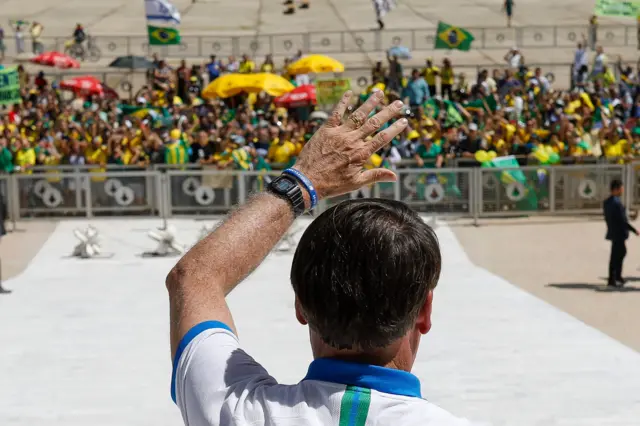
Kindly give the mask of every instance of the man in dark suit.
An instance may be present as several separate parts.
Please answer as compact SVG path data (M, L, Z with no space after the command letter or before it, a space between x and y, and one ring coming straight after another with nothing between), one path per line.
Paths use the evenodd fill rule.
M638 235L638 231L630 224L627 218L626 210L620 199L624 189L622 182L616 179L612 181L610 185L611 195L604 201L603 205L604 215L607 227L606 239L612 242L611 254L609 265L608 286L616 287L624 285L625 281L622 276L622 272L623 260L627 252L625 243L629 236L629 230Z

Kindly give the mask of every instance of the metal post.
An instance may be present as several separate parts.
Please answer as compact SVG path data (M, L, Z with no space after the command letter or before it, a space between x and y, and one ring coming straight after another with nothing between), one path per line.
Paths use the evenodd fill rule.
M236 177L238 181L238 205L242 205L246 203L247 195L246 183L244 175L241 173L237 173Z
M556 174L554 169L552 166L548 169L549 173L549 212L554 213L556 209L555 189L556 187Z
M163 174L163 196L164 204L163 225L163 229L167 229L168 223L168 217L172 216L172 202L171 183L171 179L170 170L167 170L165 174Z
M8 210L11 215L12 229L14 232L18 230L17 225L17 220L19 216L20 212L19 203L19 189L16 175L10 175L7 184L7 202L9 206Z
M633 164L625 164L623 171L623 179L624 185L627 189L624 194L625 194L625 198L624 202L628 209L633 205L634 181L634 172L635 172Z
M78 175L78 179L82 182L82 186L77 186L80 188L85 187L85 191L86 217L90 219L93 215L92 210L92 199L91 184L90 179L88 174L83 177Z
M374 184L373 186L372 195L373 198L380 198L380 188L378 184Z
M477 227L479 225L478 221L479 217L478 198L478 191L481 190L481 183L480 168L476 167L471 170L469 177L471 180L469 187L470 191L470 201L469 199L471 213L473 218L473 225Z
M79 211L82 206L82 193L84 181L79 173L81 171L77 168L75 168L72 173L72 177L75 181L75 196L76 207Z
M483 173L481 168L478 168L477 171L478 177L476 180L476 215L479 219L483 212L484 207L483 202Z

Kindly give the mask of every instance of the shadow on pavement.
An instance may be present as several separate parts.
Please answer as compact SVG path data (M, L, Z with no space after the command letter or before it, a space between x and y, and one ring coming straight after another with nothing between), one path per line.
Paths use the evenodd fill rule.
M614 287L616 288L609 287L604 284L582 283L551 283L546 286L560 289L579 290L590 290L598 292L602 292L606 293L611 292L640 292L640 287L632 287L628 286L620 287ZM632 281L630 278L628 281Z

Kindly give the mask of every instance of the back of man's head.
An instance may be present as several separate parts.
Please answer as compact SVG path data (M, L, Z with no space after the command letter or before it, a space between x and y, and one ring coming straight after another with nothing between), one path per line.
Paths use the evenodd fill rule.
M325 343L334 348L367 351L384 347L404 336L413 327L430 290L436 286L441 271L441 254L435 233L417 214L401 202L378 199L345 201L324 212L308 227L300 241L292 264L291 281L303 314L310 327Z
M613 193L620 191L623 185L622 181L618 179L613 179L610 183L610 191Z

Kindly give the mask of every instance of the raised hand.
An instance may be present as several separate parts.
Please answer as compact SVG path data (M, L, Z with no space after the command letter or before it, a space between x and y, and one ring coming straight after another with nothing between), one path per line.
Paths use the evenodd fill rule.
M384 95L381 91L375 91L360 108L344 120L343 119L353 93L349 91L344 95L327 122L314 135L301 152L294 167L306 176L313 184L320 198L332 197L353 191L361 187L378 182L391 182L396 180L395 172L382 168L364 171L363 167L371 155L386 145L406 128L407 120L402 118L370 140L365 140L377 131L387 122L401 114L403 110L403 103L398 100L369 119L370 114L382 100Z

